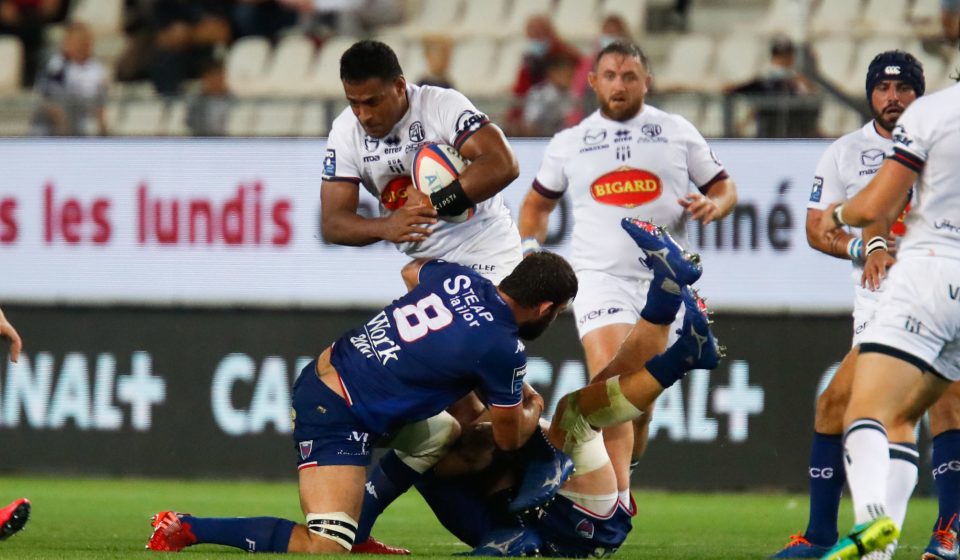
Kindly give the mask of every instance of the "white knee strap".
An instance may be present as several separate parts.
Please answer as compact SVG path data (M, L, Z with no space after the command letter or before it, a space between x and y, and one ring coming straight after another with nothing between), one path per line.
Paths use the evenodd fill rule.
M431 468L442 459L458 435L459 424L453 416L446 412L442 412L432 417L403 427L388 444L396 451L398 457L408 466L417 472L422 474Z
M568 441L563 450L571 457L574 463L575 469L572 477L578 477L597 470L605 466L610 463L610 461L601 432L594 432L596 436L586 441L579 443Z
M310 532L327 539L334 541L348 551L352 549L358 528L358 523L350 516L344 512L333 512L320 514L312 513L306 515L307 527Z

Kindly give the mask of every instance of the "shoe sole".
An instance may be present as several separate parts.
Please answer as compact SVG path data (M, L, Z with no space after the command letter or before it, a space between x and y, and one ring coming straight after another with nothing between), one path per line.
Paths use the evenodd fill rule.
M0 525L0 540L5 540L22 530L29 518L30 512L30 502L24 502L15 508L7 521Z
M858 547L856 542L852 542L841 550L833 551L831 555L823 557L826 560L858 560L862 557L860 553L861 548L867 553L878 551L884 549L898 539L899 535L899 531L891 520L887 519L881 523L877 523L869 527L862 532L859 537L860 547Z

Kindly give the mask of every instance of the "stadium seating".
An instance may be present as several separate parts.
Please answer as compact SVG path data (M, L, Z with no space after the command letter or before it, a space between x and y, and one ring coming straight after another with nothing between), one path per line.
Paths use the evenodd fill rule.
M278 102L265 102L257 106L253 127L252 134L258 136L298 136L301 127L300 120L302 108L299 103L280 101Z
M239 96L248 96L259 95L263 93L263 80L271 49L269 42L264 37L244 37L237 41L230 50L226 62L226 80L230 91Z
M838 87L851 84L851 67L855 44L850 38L838 36L817 41L813 44L819 70L822 76L827 80Z
M313 102L309 102L304 105L301 117L300 135L314 137L326 136L329 126L324 108L320 103Z
M312 66L315 50L313 42L301 35L291 35L284 38L275 48L262 81L263 93L281 96L299 96L308 94L312 91L306 87L308 83L307 76Z
M576 41L588 41L593 38L599 33L598 17L598 0L558 0L556 7L552 14L553 21L558 34L566 39Z
M165 107L162 101L156 100L141 100L128 102L124 105L118 121L110 127L111 133L118 135L133 136L156 136L161 134L163 121L165 116Z
M645 28L647 12L646 0L604 0L600 10L600 18L601 20L608 15L614 14L618 15L623 19L631 33L632 37L639 38L645 34Z
M255 125L255 121L256 103L252 101L239 101L233 105L227 119L226 132L228 136L249 136L253 134Z
M905 36L912 34L912 29L904 23L907 21L908 0L869 0L866 9L863 14L863 31L868 34L877 34Z
M861 0L832 0L828 2L821 2L818 8L811 18L811 29L817 35L826 35L834 33L842 33L848 35L853 31L857 30L861 20Z
M726 84L747 82L758 74L766 45L752 35L730 34L719 41L716 51L716 60L712 67L712 75L710 83L715 91L719 91L722 86Z
M553 9L551 0L524 0L520 1L514 1L511 8L498 33L499 37L505 37L521 35L525 34L526 24L529 18L536 15L550 15Z
M85 23L96 37L121 35L123 29L123 0L77 0L71 11L71 20Z
M699 91L704 91L708 87L703 77L709 74L709 66L712 62L713 46L713 41L710 37L703 35L688 34L680 37L672 46L662 71L656 74L654 78L654 87L659 91L676 91L680 90Z
M467 1L464 9L463 16L458 25L452 26L450 36L461 37L482 36L495 37L499 35L502 23L508 11L509 5L508 0L485 0L481 1Z
M457 43L452 54L449 72L449 77L459 90L469 96L476 94L481 95L491 93L487 87L497 60L498 49L495 41L491 39L478 37Z
M321 48L319 54L315 57L313 67L309 70L303 87L308 91L323 97L342 96L343 91L339 76L339 60L345 50L357 40L352 37L337 37L326 42Z
M19 90L23 71L23 47L19 39L14 36L0 36L0 94L11 94L15 93Z

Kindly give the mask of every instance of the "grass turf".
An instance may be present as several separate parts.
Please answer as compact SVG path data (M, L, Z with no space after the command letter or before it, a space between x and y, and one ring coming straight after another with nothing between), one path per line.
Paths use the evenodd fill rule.
M205 516L278 516L301 520L295 483L175 481L132 479L114 480L2 477L0 481L0 507L16 497L27 496L34 502L31 518L23 532L0 544L0 557L22 560L72 559L159 558L143 548L150 533L149 517L158 510L175 509ZM721 559L725 560L765 558L785 543L789 534L805 527L807 502L804 496L777 494L686 494L635 491L639 509L633 531L616 558ZM381 519L373 533L386 543L411 548L417 556L443 557L468 549L443 530L417 493L410 492L393 505ZM913 499L897 559L918 559L928 540L937 505L930 499ZM185 550L181 555L187 560L237 558L243 551L209 545ZM849 502L844 501L840 524L845 529L852 523Z

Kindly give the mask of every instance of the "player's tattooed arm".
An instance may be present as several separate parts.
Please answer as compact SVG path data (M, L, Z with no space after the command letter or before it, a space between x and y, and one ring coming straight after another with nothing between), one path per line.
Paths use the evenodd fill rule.
M321 229L323 237L327 242L341 245L362 246L385 240L396 243L421 241L430 235L429 226L436 223L436 213L425 196L411 188L407 190L408 202L386 217L372 218L361 216L357 213L359 205L359 186L350 182L336 181L323 181L321 188ZM415 199L419 193L421 199Z
M502 131L495 125L489 124L476 131L460 148L461 155L471 163L460 174L459 181L469 200L475 204L479 203L494 196L503 190L519 176L519 165L515 155Z

